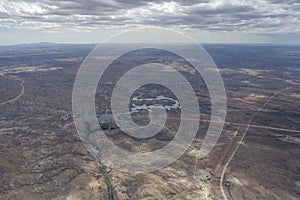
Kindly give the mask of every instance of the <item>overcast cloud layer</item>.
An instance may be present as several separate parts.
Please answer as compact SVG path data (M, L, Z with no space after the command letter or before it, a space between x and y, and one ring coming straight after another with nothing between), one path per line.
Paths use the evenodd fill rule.
M66 29L77 30L85 30L101 28L130 27L152 26L199 30L208 31L235 31L251 33L286 33L299 32L300 22L300 0L208 0L196 1L190 0L168 1L157 1L113 0L104 0L100 1L92 0L41 0L37 1L33 0L0 0L0 26L9 28L47 30L48 31L61 31Z

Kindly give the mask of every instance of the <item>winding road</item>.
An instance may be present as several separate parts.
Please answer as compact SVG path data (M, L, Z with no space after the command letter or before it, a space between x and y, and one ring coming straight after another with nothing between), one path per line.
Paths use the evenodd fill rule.
M243 142L247 133L251 126L251 124L256 115L279 93L292 88L293 87L288 87L283 89L282 89L276 92L260 107L254 114L250 119L248 123L247 127L242 136L237 146L234 150L232 154L226 163L223 169L220 180L220 187L222 195L224 198L224 200L227 200L227 198L223 188L223 183L226 171L230 163Z
M24 80L21 79L16 77L8 76L6 74L0 73L0 75L8 79L13 80L19 81L20 83L21 90L19 95L18 95L14 98L10 100L3 102L0 103L0 107L6 105L6 104L14 102L18 100L18 99L24 95L25 91L24 82L25 84Z

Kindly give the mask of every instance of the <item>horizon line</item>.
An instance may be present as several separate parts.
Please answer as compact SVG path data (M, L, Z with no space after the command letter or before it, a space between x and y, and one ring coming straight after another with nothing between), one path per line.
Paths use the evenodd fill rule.
M300 46L300 43L286 43L266 42L203 42L197 41L198 44L203 45L209 44L216 45L263 45L282 46ZM0 44L0 47L18 46L27 45L98 45L102 43L100 42L81 42L83 43L77 42L31 42L25 43L27 42L23 43L19 43L5 44ZM154 43L152 42L113 42L104 44L120 44L124 45L129 44ZM158 42L156 43L163 44L191 44L192 42L191 43L183 42Z

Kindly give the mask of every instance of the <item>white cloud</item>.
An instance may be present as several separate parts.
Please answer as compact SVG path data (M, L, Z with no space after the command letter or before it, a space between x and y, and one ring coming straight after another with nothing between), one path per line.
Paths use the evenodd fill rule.
M97 28L109 27L146 26L148 25L162 27L179 27L204 31L238 31L251 33L295 32L299 32L300 22L300 15L298 11L300 8L300 2L296 0L287 1L279 0L205 0L201 2L192 0L166 1L140 1L118 0L111 1L83 0L67 0L63 1L55 0L17 0L15 1L5 0L0 1L0 27L22 28L61 31L66 29L79 30L87 30Z

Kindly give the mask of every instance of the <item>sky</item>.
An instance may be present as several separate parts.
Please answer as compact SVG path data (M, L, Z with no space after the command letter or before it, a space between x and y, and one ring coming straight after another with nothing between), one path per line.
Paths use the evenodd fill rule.
M140 1L132 0L16 0L0 0L0 45L43 42L74 43L98 43L120 32L137 28L150 27L167 28L182 32L202 43L270 43L293 44L300 44L300 0L294 0L179 0L175 1L144 0ZM158 42L163 41L163 37L157 37Z

